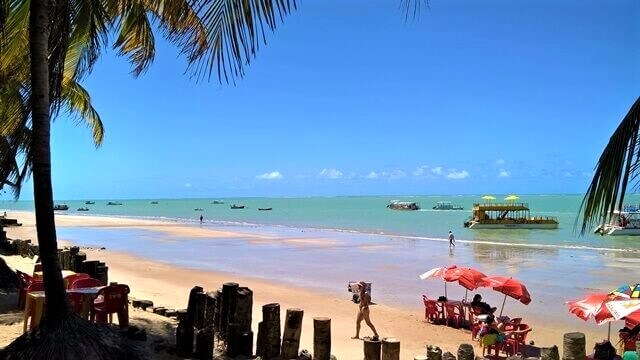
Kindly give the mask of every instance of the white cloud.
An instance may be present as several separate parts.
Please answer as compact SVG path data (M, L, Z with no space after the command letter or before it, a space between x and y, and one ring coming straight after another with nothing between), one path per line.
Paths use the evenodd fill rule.
M452 179L457 180L466 178L470 175L467 170L457 171L454 169L450 171L446 176L447 179Z
M278 180L283 178L283 175L278 171L273 171L265 173L264 173L260 175L257 175L256 178L264 180Z
M442 175L443 173L443 168L439 166L432 168L431 171L432 173L436 175Z
M428 165L423 165L418 167L411 173L415 176L418 177L424 176L429 167Z
M500 171L498 175L498 177L505 178L512 176L510 172L503 169L500 169Z
M404 178L406 177L406 173L404 171L400 170L394 170L387 174L384 174L391 180L395 180L399 179Z
M318 177L330 179L339 179L343 177L343 173L335 168L330 168L332 169L323 169L318 175Z
M185 185L184 186L188 188L192 186L191 183L185 183Z
M366 175L365 178L370 179L375 179L379 178L380 175L376 172L374 171L370 171L369 174Z
M498 165L502 165L505 164L505 160L501 158L502 159L498 159L494 162Z

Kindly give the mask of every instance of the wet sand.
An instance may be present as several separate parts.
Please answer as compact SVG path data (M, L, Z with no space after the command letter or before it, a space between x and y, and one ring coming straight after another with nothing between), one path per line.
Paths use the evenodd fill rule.
M593 291L605 291L623 282L637 279L636 259L628 254L562 249L535 249L524 247L458 242L458 247L450 251L446 240L413 240L401 237L357 235L337 232L284 228L251 228L223 229L174 222L87 216L58 215L56 219L60 239L84 246L104 246L108 250L89 250L89 256L108 262L111 280L131 284L133 296L149 298L162 306L185 307L188 290L196 284L212 290L229 281L236 281L255 290L255 317L259 316L259 305L279 301L283 308L298 307L305 309L303 347L311 348L312 316L332 317L334 352L339 358L354 359L361 356L361 344L348 338L353 335L355 307L345 289L348 281L362 279L373 282L373 297L377 305L372 308L372 318L382 336L395 336L402 340L403 357L424 352L424 344L436 344L454 352L458 344L471 340L468 332L424 323L421 294L436 298L444 293L444 284L436 280L424 281L418 279L418 274L433 267L454 264L476 267L487 274L514 276L526 283L534 301L527 307L507 297L505 315L521 317L535 329L529 338L539 345L561 344L562 334L568 331L581 331L587 333L588 346L606 336L606 328L582 322L567 313L564 302ZM10 216L18 217L25 226L7 229L10 237L35 239L32 213L12 212ZM485 300L499 308L504 296L489 289L479 289ZM446 293L450 299L462 299L466 293L457 284L448 284ZM369 330L363 326L363 335L369 335Z

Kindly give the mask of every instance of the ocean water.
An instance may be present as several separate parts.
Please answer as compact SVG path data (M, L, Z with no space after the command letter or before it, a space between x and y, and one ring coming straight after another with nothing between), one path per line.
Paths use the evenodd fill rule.
M640 237L603 237L589 232L581 236L575 225L583 195L522 195L519 201L528 203L531 210L531 215L556 216L560 223L558 230L473 230L462 227L464 220L470 217L472 203L481 202L481 195L466 196L397 196L341 197L275 198L223 198L224 204L212 204L213 199L167 199L117 200L124 205L114 206L106 205L109 200L95 200L95 205L84 205L85 200L60 200L55 203L67 203L71 209L63 213L78 215L101 215L150 218L186 222L197 222L200 215L204 217L204 223L221 227L234 227L277 226L297 228L324 229L369 234L401 235L411 238L445 238L449 230L453 231L457 239L483 243L514 244L533 247L590 248L621 251L640 252ZM395 211L386 208L387 203L393 199L419 202L423 209L419 211ZM0 201L0 208L20 210L33 210L33 201ZM464 206L465 210L451 211L430 210L439 201L448 201ZM640 203L640 195L627 196L627 203ZM246 209L231 209L230 204L246 205ZM76 212L77 207L90 207L90 212ZM272 207L273 211L257 211L261 207ZM507 195L495 195L499 200ZM200 207L203 211L194 211ZM158 200L158 204L150 203Z

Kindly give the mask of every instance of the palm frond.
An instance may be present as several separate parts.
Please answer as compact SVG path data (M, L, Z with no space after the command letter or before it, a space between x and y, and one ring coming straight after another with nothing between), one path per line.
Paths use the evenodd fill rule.
M640 146L636 146L640 140L638 136L640 128L640 96L632 106L629 111L611 137L600 157L593 178L578 211L584 213L581 228L581 235L595 225L608 221L613 211L622 207L625 193L627 191L629 178L634 179L638 176L638 170L640 166Z
M146 7L141 3L131 1L120 16L120 20L118 25L119 33L113 48L117 48L120 55L126 55L134 66L132 72L134 76L138 76L145 71L154 59L155 53L154 37L151 25L146 14Z
M416 19L419 15L421 11L423 5L429 7L429 0L400 0L400 9L405 17L405 21Z
M213 74L217 74L219 81L229 82L244 75L244 66L249 64L259 48L260 43L266 43L265 29L275 31L278 17L281 21L296 8L296 0L191 0L193 8L197 10L208 33L207 38L208 49L201 55L190 58L190 68L198 79L205 78L210 79Z
M108 32L113 23L113 19L109 15L107 5L104 1L86 0L74 0L71 12L71 20L74 26L71 34L67 51L65 67L65 78L73 77L79 82L86 74L90 73L95 63L99 57L108 40Z
M59 110L62 101L61 96L64 74L65 60L72 27L69 0L56 0L53 5L49 7L50 30L49 39L49 94L52 119Z
M91 129L95 146L99 147L102 143L104 136L104 129L102 121L98 113L92 105L89 93L78 83L73 79L66 79L63 88L63 96L65 108L69 111L70 114L75 114L80 122L84 122Z

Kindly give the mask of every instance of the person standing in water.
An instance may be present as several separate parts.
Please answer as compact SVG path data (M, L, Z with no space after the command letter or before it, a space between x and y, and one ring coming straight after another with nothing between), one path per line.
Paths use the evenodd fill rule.
M203 217L201 214L199 220L200 220L200 224L204 223L203 222Z
M455 238L453 233L451 232L453 231L449 231L448 238L449 239L449 243L450 247L455 247Z
M356 329L356 335L351 339L359 339L359 335L361 326L362 319L370 327L374 334L374 340L379 337L374 325L372 323L370 319L370 313L369 306L371 301L371 297L366 291L366 283L362 281L358 283L359 289L359 307L357 316Z

